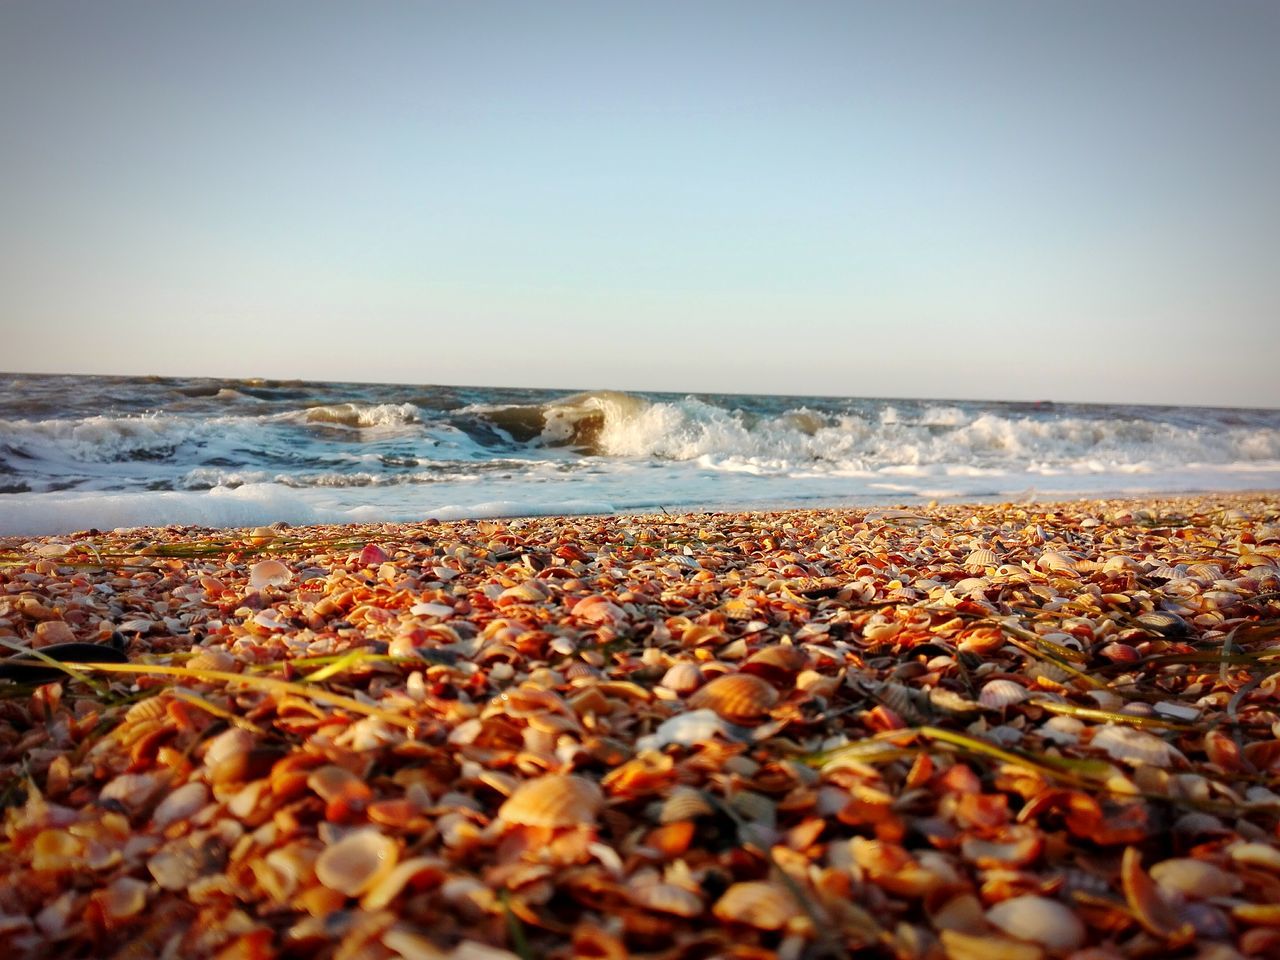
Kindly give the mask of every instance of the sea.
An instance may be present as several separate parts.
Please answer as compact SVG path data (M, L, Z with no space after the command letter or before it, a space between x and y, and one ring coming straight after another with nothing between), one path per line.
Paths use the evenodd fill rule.
M1034 500L1280 488L1280 411L1268 409L739 394L694 394L234 379L0 374L0 535L31 535L151 525L239 526L579 514L836 506L924 504L936 500Z

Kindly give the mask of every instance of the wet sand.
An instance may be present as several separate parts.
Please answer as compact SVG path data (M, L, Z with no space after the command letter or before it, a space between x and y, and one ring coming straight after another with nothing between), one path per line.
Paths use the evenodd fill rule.
M1184 955L1221 958L1280 951L1280 719L1276 698L1280 615L1280 494L1109 501L225 530L175 528L0 541L0 802L5 805L0 861L0 942L13 956L656 957L995 957Z

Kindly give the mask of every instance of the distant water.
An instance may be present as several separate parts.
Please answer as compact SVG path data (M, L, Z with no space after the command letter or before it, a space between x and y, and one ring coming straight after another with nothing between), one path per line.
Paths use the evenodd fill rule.
M592 392L284 381L0 375L0 534L32 534L150 524L228 525L472 517L548 513L675 510L682 508L908 502L944 498L1039 498L1280 487L1280 410L735 395Z

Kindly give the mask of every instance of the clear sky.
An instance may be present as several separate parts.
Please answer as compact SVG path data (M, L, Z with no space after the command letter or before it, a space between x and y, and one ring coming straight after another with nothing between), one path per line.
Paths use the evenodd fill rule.
M258 2L8 1L0 4L0 370L282 377L560 387L1280 405L1280 4L1267 0L1010 2Z

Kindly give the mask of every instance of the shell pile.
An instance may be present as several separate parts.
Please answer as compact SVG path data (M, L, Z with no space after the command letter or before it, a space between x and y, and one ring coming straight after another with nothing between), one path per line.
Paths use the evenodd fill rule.
M9 956L443 958L831 958L1253 957L1280 953L1280 498L1244 495L1158 500L708 515L564 518L225 531L173 528L0 542L0 656L26 659L0 673L0 944ZM102 667L83 666L90 644L103 646ZM60 679L29 669L69 660Z

